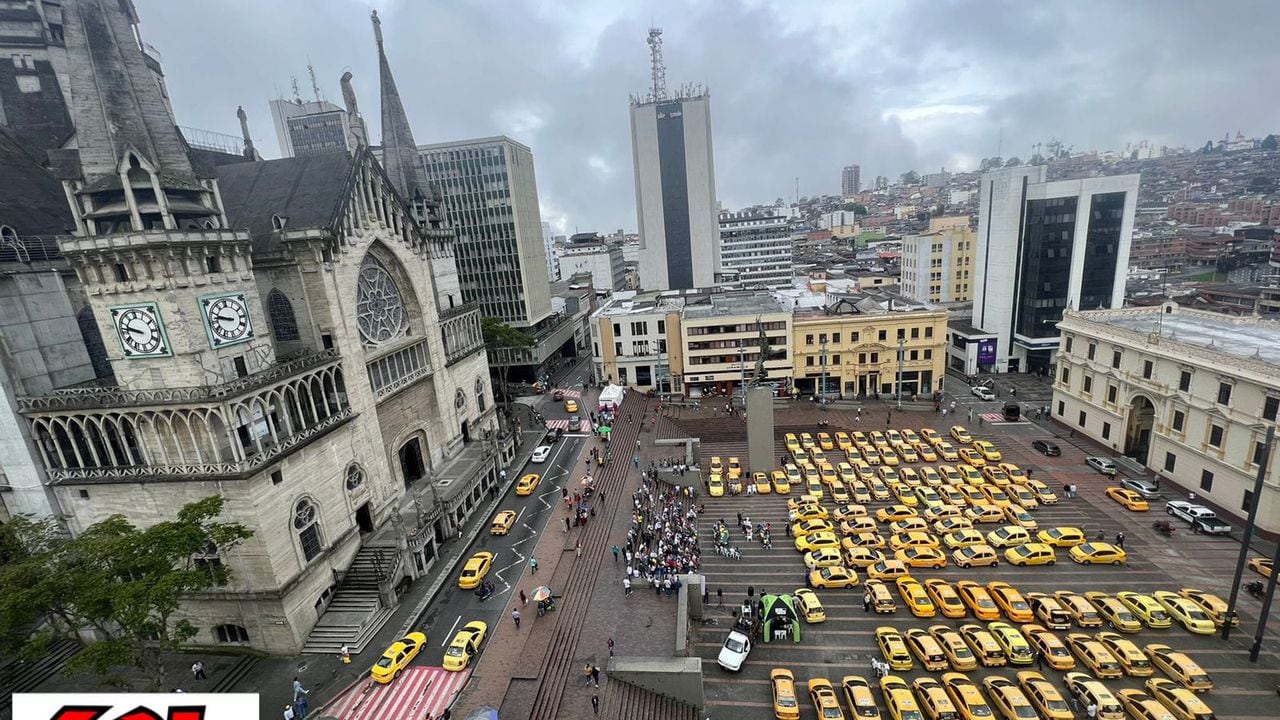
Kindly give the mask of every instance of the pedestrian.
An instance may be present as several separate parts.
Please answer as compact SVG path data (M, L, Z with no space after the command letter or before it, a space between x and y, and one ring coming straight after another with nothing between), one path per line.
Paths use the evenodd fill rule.
M519 609L513 609L511 615L517 630L519 629L521 616Z
M717 601L718 599L717 607L721 609L724 607L723 600L723 591L720 587L717 590Z
M297 720L305 720L309 707L308 699L304 696L295 703L294 708Z
M529 563L531 570L531 575L536 575L537 567L538 569L538 564L536 558L530 556Z
M972 422L973 418L973 411L971 407L968 411L967 416L969 422Z
M283 712L283 720L295 720L295 713L292 705L286 705Z
M706 607L709 603L709 589L704 584L704 589L702 599L703 606Z
M611 549L615 560L615 565L619 560L621 550L617 545L613 545Z
M296 702L298 698L309 693L309 691L304 688L298 677L294 677L292 686L294 695L294 701Z
M569 517L566 516L564 519L565 525L565 532L568 533L570 529L570 521Z
M607 642L607 645L610 657L613 657L614 653L614 648L615 644L613 638L610 637Z
M1118 532L1115 538L1115 544L1120 548L1124 548L1124 542L1125 536L1123 532Z
M591 703L593 708L593 714L598 715L599 713L599 695L594 692L591 699Z
M195 680L206 680L205 667L202 661L198 660L192 664L191 670Z
M1090 700L1088 705L1086 708L1086 715L1089 720L1094 720L1097 716L1098 707L1094 701Z
M1044 668L1043 659L1043 653L1037 649L1035 652L1035 658L1038 670L1043 672Z
M591 671L591 678L596 688L599 688L599 679L600 671L598 667L593 665Z
M340 649L340 653L341 659L343 664L351 664L350 650L349 646L344 643Z
M577 542L575 550L577 558L581 558L582 548L582 544L580 538L578 542Z
M629 577L624 577L622 583L623 581L624 592L624 596L630 595L632 592L632 585L631 581Z
M527 606L527 595L522 588L519 592L520 601L522 606Z

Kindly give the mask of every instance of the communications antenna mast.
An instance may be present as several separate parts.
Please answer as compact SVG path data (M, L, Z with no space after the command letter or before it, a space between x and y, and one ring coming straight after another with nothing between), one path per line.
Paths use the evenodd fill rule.
M650 27L648 34L647 42L651 53L652 77L652 100L657 101L665 99L666 95L665 68L662 55L662 28Z
M313 64L311 62L309 56L307 67L311 82L314 97L317 102L321 101L323 97L319 88Z

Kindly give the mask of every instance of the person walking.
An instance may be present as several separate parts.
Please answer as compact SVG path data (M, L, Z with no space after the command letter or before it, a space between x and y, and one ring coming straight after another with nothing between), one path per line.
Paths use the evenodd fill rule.
M529 565L531 570L531 574L536 576L537 567L538 569L538 564L536 558L530 557L529 561Z
M1095 720L1097 716L1098 708L1096 704L1093 700L1091 700L1086 708L1086 717L1090 720Z
M1044 668L1044 661L1043 654L1038 648L1035 652L1035 659L1037 667L1039 671L1043 672Z
M620 554L620 549L617 545L613 545L611 549L615 560L615 564L617 564L619 560Z
M593 693L591 700L594 715L599 715L599 697L597 693Z
M520 600L522 606L527 606L527 596L523 589L520 589L519 594Z
M610 637L607 642L607 645L610 657L613 657L615 644L613 638Z
M518 630L520 627L520 623L521 615L519 609L513 609L511 615L515 625Z
M1123 532L1118 532L1115 538L1115 543L1117 547L1123 549L1125 536Z
M624 589L624 596L628 596L633 593L632 585L631 581L629 577L624 577L622 582Z
M283 720L295 720L296 716L292 705L286 705L283 712Z
M724 607L723 598L723 590L719 587L716 592L717 592L717 607L721 609L725 608Z
M343 664L351 664L350 649L348 645L344 643L340 649L340 653L341 659Z
M309 691L304 688L298 677L294 677L292 686L295 702L301 697L309 693Z
M591 678L594 685L598 690L599 686L599 681L600 671L598 666L592 665L591 674Z
M296 716L296 720L305 720L309 707L308 701L305 695L295 702L294 707Z
M864 613L870 612L871 608L872 600L871 595L869 591L865 592L864 591L863 600Z
M569 517L566 516L564 519L565 527L565 533L568 533L570 529L570 521Z
M196 660L191 667L192 674L195 680L206 680L205 667L202 661Z
M581 559L582 549L582 544L580 539L576 545L575 551L577 559Z

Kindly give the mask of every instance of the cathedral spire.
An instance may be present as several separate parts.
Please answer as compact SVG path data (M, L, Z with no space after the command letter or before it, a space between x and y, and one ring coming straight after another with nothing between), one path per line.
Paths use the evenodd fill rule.
M243 148L242 152L243 156L249 159L257 159L257 153L252 140L247 119L247 115L242 106L238 106L237 111L237 115L240 125L243 143Z
M372 22L379 56L380 76L380 93L383 166L395 187L414 208L420 223L428 220L428 206L433 200L433 193L428 181L385 51L381 23L376 10L372 14Z

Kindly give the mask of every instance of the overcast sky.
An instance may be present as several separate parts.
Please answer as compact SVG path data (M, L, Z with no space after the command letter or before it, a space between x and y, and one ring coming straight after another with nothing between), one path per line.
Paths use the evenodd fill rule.
M841 166L860 163L864 185L880 174L895 177L906 170L973 169L983 156L994 155L1003 129L1003 156L1029 157L1034 143L1058 139L1075 148L1122 149L1131 141L1195 147L1229 132L1255 136L1280 131L1280 105L1274 91L1280 60L1280 2L1203 0L838 2L834 0L666 0L650 3L554 0L137 0L143 38L161 51L179 124L238 135L235 107L245 106L256 143L266 157L279 156L267 101L289 95L292 75L309 99L308 58L313 63L324 98L341 103L338 77L349 68L375 142L380 138L376 55L368 11L378 8L393 68L419 144L505 134L533 148L543 217L561 232L636 228L627 96L649 87L648 26L662 26L668 86L699 81L711 89L718 199L729 209L794 196L797 177L801 195L838 192Z

